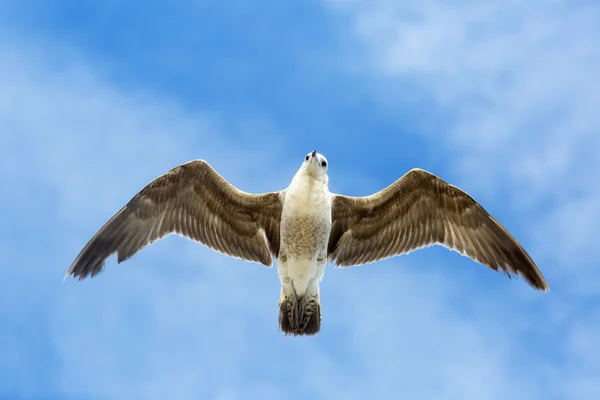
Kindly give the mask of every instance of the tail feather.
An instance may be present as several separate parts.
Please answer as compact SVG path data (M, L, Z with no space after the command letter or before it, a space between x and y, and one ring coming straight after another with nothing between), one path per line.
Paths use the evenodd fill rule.
M321 309L318 297L302 298L295 299L285 298L280 301L279 324L279 328L286 335L292 335L296 336L307 335L315 335L320 331L321 323Z

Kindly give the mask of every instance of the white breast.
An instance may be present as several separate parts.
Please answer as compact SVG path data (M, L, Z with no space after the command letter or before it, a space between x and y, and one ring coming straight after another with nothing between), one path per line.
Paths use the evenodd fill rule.
M295 178L287 189L283 205L282 218L296 214L313 215L320 215L324 217L326 214L330 214L331 208L331 202L329 190L325 184L316 180L308 175L304 175Z

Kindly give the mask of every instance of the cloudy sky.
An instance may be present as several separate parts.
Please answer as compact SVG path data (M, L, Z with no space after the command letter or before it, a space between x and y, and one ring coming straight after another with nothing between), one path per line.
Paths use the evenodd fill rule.
M206 1L84 2L64 0L31 3L0 1L0 300L0 399L215 399L280 398L539 399L600 399L600 272L598 243L600 220L600 112L600 5L594 1L507 0L503 2L358 0L300 1ZM241 190L256 192L284 189L308 152L316 149L328 157L331 191L363 196L378 191L414 167L424 168L466 190L511 231L535 259L552 289L549 293L534 292L523 280L507 278L439 246L362 267L327 270L322 285L323 326L316 337L284 337L277 329L279 283L276 270L229 258L175 235L149 246L122 265L111 257L104 272L90 281L61 280L74 258L96 230L149 181L175 166L192 159L204 159Z

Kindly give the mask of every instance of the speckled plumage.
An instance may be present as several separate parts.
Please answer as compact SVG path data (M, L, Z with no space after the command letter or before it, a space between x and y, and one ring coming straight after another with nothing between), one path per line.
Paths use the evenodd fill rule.
M529 255L510 233L465 192L426 171L413 169L385 189L370 196L352 197L330 193L328 188L327 159L314 151L309 153L287 189L271 193L253 194L242 192L226 181L203 160L192 161L177 167L154 180L138 193L97 232L78 255L66 274L83 279L101 272L108 257L117 252L119 263L129 258L146 246L167 235L174 233L187 237L230 256L271 266L273 257L277 258L281 289L279 305L279 327L287 335L310 335L319 333L321 325L321 309L319 287L328 260L341 267L364 264L412 251L428 245L439 244L463 254L495 271L521 275L534 289L549 290L545 279Z
M284 246L286 255L291 254L297 257L302 257L310 259L320 256L324 259L326 256L327 246L323 246L323 240L328 240L331 221L330 215L323 216L305 215L300 214L291 216L288 218L283 217L281 224L282 245Z

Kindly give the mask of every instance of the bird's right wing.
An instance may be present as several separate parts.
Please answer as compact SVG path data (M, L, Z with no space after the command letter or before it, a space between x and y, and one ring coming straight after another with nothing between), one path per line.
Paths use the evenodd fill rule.
M494 270L502 270L510 276L510 272L524 277L530 285L537 289L547 290L548 286L543 276L529 255L507 230L503 227L467 193L424 170L413 169L382 191L366 197L356 197L333 195L332 228L328 249L328 258L340 266L359 265L408 252L424 246L440 244L469 257Z
M67 272L81 280L89 275L94 276L101 271L107 258L117 252L119 263L129 258L147 245L171 233L179 234L199 242L215 250L234 257L271 266L273 256L277 257L279 250L279 228L282 208L283 192L256 194L242 192L226 181L205 160L196 160L181 165L154 180L138 193L97 232L79 254Z

